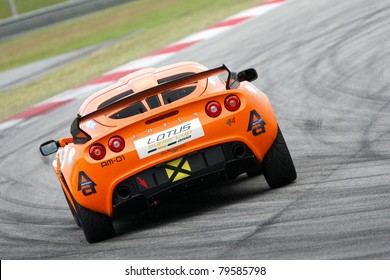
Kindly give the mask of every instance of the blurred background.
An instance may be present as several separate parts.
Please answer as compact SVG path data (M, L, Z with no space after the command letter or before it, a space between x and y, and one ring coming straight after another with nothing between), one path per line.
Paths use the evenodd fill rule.
M2 37L14 35L18 33L23 32L39 27L52 24L64 20L72 18L119 4L129 2L129 0L0 0L0 38Z
M84 1L82 0L78 1L68 0L33 0L29 1L17 0L0 0L1 5L0 16L1 19L10 18L10 17L15 18L19 15L27 13L38 9L55 5L55 4L67 2L70 3Z
M152 0L0 0L0 121L5 120L34 105L53 96L86 83L104 73L131 61L149 54L189 35L203 29L239 11L259 4L265 1L253 0L242 1L228 0L211 1L205 0L166 0L162 1Z

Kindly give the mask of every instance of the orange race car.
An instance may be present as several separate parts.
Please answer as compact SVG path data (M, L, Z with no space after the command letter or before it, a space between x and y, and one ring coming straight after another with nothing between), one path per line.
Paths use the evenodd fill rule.
M201 186L205 187L231 180L244 173L253 176L262 173L271 188L279 187L293 182L296 178L295 168L267 96L250 83L258 77L255 69L249 69L236 73L230 71L225 65L210 70L197 63L190 62L171 65L156 69L152 68L141 70L123 77L115 84L92 95L84 102L71 126L71 138L44 142L39 149L44 156L57 152L53 165L76 223L83 229L87 241L91 243L111 237L116 233L111 220L153 208L177 194Z

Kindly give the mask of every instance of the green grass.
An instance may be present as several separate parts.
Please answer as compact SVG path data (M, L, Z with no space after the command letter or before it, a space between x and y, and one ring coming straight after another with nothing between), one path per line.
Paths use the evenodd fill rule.
M0 19L4 19L12 16L11 11L9 5L8 0L0 0Z
M89 81L112 69L130 61L144 56L190 34L203 29L243 9L259 4L262 1L256 0L239 1L233 0L221 0L217 1L201 0L194 1L186 0L143 0L128 3L70 21L65 22L20 36L0 44L0 53L1 69L6 69L44 58L109 40L123 36L119 41L105 48L95 52L75 62L68 64L45 76L24 86L0 94L0 120L4 120L30 106L64 91ZM135 36L125 36L123 35L138 31Z
M68 1L66 0L15 0L15 4L17 9L18 14L22 14L25 13L45 7L64 2ZM3 19L8 18L12 16L8 0L0 0L0 19Z
M12 68L42 59L85 47L116 38L135 31L153 28L166 24L168 19L173 18L179 19L185 12L194 13L203 1L181 1L171 0L159 1L143 0L115 7L105 11L89 15L84 17L58 24L52 27L43 29L38 31L0 44L0 71Z
M21 14L29 12L35 10L45 7L64 2L68 1L66 0L15 0L15 2L17 9L18 13Z

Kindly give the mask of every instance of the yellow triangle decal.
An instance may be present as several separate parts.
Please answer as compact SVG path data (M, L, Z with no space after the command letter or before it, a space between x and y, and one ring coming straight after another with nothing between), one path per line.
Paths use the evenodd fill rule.
M173 176L174 171L170 169L165 169L169 179L171 179L172 174Z
M186 161L183 166L182 169L182 170L191 171L190 165L189 165L188 161Z
M189 176L190 176L190 175L183 173L179 172L176 176L172 182L174 182L180 180Z
M166 164L174 167L178 167L178 166L182 160L184 158L181 158L177 159Z

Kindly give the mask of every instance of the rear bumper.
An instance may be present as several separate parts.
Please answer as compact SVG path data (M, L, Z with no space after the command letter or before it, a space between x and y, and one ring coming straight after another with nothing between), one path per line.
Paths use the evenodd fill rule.
M250 171L255 171L259 169L260 165L253 153L246 145L240 142L232 142L214 146L188 154L169 162L162 163L154 167L137 174L121 182L116 186L113 197L113 214L117 218L144 211L166 200L177 196L200 188L222 183L235 178L241 174Z

